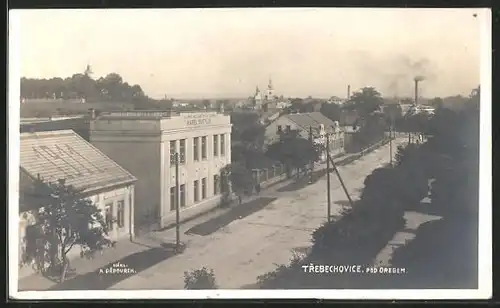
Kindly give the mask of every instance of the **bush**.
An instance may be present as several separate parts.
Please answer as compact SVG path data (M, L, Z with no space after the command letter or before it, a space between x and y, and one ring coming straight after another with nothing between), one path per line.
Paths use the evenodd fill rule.
M278 267L274 271L268 272L264 274L257 277L257 283L260 289L265 289L274 288L278 285L284 287L283 283L285 283L290 279L287 279L289 275L286 275L293 271L298 269L303 261L304 257L294 252L291 259L289 264L284 264L280 265L274 264Z
M207 268L203 267L203 268L189 272L184 272L184 289L217 289L217 286L213 269L208 270Z

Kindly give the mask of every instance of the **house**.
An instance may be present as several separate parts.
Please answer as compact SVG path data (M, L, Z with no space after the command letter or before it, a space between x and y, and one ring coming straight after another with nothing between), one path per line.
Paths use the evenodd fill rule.
M344 152L344 134L339 128L338 122L332 121L319 112L311 112L307 113L286 114L281 116L266 127L265 136L266 144L271 144L279 141L279 136L280 132L292 130L297 130L301 138L309 139L310 130L312 130L313 140L316 144L326 145L326 135L330 135L330 154L333 156L338 155ZM320 156L321 160L326 160L326 151L322 151Z
M116 240L134 237L134 189L136 178L72 130L53 131L29 133L20 133L20 174L19 193L20 197L19 208L19 253L20 257L34 246L31 237L25 236L36 229L37 219L37 211L40 206L39 201L33 196L34 180L39 177L48 182L55 182L61 179L65 180L66 184L82 190L84 194L103 212L109 232L110 240ZM80 254L80 250L75 246L69 253L67 257L72 258Z
M135 210L136 230L147 232L152 229L170 226L176 222L176 191L179 195L179 204L181 211L181 219L183 220L218 206L225 192L223 172L225 167L231 162L231 129L230 116L220 112L199 110L187 112L144 110L143 111L115 112L104 112L91 122L90 142L132 173L138 178L135 191L136 203L142 205ZM176 182L176 153L179 157L178 170L178 186Z

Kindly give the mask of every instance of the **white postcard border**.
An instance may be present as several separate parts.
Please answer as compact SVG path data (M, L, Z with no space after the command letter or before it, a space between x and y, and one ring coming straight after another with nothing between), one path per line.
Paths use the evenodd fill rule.
M9 297L17 299L170 299L236 299L267 298L272 299L285 298L302 299L306 298L317 299L389 299L483 299L490 298L492 294L492 174L491 106L492 72L491 37L491 9L479 9L476 17L480 19L481 43L481 64L480 145L479 234L478 282L480 288L472 290L445 290L441 289L419 290L222 290L129 290L77 291L18 291L18 228L19 218L17 214L19 205L19 157L20 139L19 134L20 110L18 106L20 98L20 81L19 37L20 17L17 11L10 11L8 16L9 20L8 44L9 48L8 75L8 138L9 212L8 222L9 232Z

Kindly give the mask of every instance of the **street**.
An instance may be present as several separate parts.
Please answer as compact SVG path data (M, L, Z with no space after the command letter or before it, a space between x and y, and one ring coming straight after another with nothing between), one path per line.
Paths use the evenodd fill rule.
M255 283L258 276L274 270L277 265L288 263L294 251L306 251L310 246L311 232L325 222L327 213L326 190L326 175L314 183L294 191L277 187L262 191L260 196L271 202L258 211L251 211L220 227L212 228L210 232L185 232L196 228L192 223L181 226L181 239L187 247L184 253L170 257L114 285L109 289L184 289L184 272L205 267L214 270L216 280L219 288L224 289L238 288ZM348 165L339 167L339 171L353 199L357 199L365 178L376 168L389 163L389 145L385 145L362 158ZM331 198L332 202L331 215L337 216L347 199L335 174L331 173ZM175 239L175 230L153 234L158 241L171 242ZM394 153L397 145L407 142L406 138L396 139L393 145ZM211 217L205 217L205 226Z

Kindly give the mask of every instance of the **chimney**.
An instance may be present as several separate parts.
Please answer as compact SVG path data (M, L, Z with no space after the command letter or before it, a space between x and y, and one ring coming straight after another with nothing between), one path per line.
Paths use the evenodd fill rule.
M418 82L419 82L418 78L415 78L414 83L415 81L415 105L418 105Z
M350 97L350 85L348 85L347 88L347 98L349 101Z

